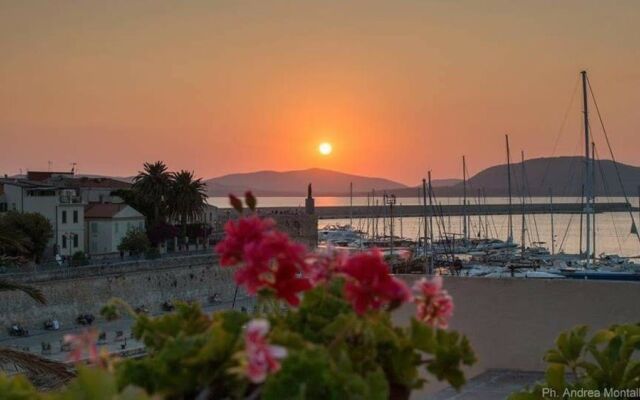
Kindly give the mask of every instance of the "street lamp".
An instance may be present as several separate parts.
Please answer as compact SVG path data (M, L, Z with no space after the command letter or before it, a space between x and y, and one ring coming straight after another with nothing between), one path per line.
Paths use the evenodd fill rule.
M394 254L394 226L393 207L396 203L396 197L394 194L388 195L385 193L383 197L384 204L390 206L390 255L393 256Z

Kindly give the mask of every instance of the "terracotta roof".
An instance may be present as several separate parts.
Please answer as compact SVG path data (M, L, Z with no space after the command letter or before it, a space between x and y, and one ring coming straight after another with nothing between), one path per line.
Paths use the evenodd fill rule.
M73 176L75 173L67 171L65 172L43 171L27 171L27 179L34 181L44 181L52 177L57 175L68 176Z
M128 206L124 203L91 203L85 207L85 218L112 218L119 212Z
M99 188L122 189L129 189L131 186L131 184L126 182L110 178L101 178L80 177L82 178L68 179L67 181L70 186L86 188Z

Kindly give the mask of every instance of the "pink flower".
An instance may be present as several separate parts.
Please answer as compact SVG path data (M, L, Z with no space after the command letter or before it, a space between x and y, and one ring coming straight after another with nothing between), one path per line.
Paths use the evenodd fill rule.
M221 266L241 264L235 275L236 284L245 286L249 294L254 294L262 290L270 290L279 298L287 301L290 305L297 306L300 301L298 294L313 287L308 279L301 276L305 265L306 249L301 245L292 242L287 235L274 229L274 222L270 220L263 220L255 216L251 216L237 221L229 221L225 227L226 235L225 239L215 247L221 258Z
M454 304L452 299L446 290L442 289L442 276L436 276L430 280L423 278L415 283L413 288L417 293L415 297L415 301L417 305L417 319L428 325L439 328L447 328L449 320L453 314Z
M252 216L239 219L238 221L230 220L225 224L225 239L216 245L215 250L221 257L221 266L227 266L236 265L242 261L245 248L247 244L259 241L268 233L272 231L275 226L275 222L270 219L262 219L256 216Z
M325 251L309 255L306 260L305 275L314 286L321 283L329 281L341 268L348 258L348 253L345 251L339 251L329 246Z
M388 265L383 261L381 253L377 250L373 250L355 255L347 260L341 270L347 277L345 285L345 296L351 303L355 311L360 315L371 309L378 309L389 303L396 305L412 300L411 292L404 282L391 276Z
M64 343L71 345L71 351L69 355L69 360L77 363L83 360L85 349L88 355L89 362L96 364L100 363L97 346L97 331L93 330L85 330L81 333L76 335L68 334L63 337Z
M250 381L257 384L263 382L269 374L277 372L280 368L280 364L278 360L286 357L287 352L284 347L267 344L266 336L269 330L269 322L264 319L254 319L248 323L245 333L245 351L247 359L246 374Z

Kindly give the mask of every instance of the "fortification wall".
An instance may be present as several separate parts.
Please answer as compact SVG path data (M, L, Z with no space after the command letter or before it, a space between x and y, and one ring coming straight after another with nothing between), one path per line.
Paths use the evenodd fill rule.
M0 327L6 328L16 321L32 329L40 329L44 321L51 318L56 318L65 326L70 326L80 313L91 313L98 317L101 308L108 300L114 297L122 298L133 307L144 305L153 313L160 311L162 303L168 300L192 300L207 304L214 295L219 302L231 301L234 295L235 285L232 278L233 270L219 267L215 256L211 255L196 256L105 266L97 266L59 269L35 274L15 274L5 277L13 281L26 283L39 287L46 296L48 304L44 306L38 304L21 292L0 292ZM1 329L0 336L6 336L6 329Z

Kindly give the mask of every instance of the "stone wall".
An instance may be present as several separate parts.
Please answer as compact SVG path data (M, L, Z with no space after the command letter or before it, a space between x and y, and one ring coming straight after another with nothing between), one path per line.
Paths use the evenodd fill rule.
M568 279L505 279L446 277L444 286L454 298L455 310L450 327L467 335L478 355L479 363L474 369L480 371L490 368L528 370L542 370L545 366L542 358L546 350L554 346L555 339L561 331L580 325L588 325L592 331L620 323L640 323L640 282L578 280ZM398 317L405 322L416 309L412 307L404 307ZM412 282L417 277L408 275L404 278Z
M268 216L276 221L278 229L286 233L296 241L304 244L311 249L317 247L318 239L318 220L316 215L300 213L298 214L269 214Z
M213 254L187 257L111 265L59 269L35 274L23 274L3 275L4 278L17 282L27 283L41 288L49 303L45 306L39 305L22 292L0 292L0 327L5 328L16 321L28 327L40 329L44 321L51 318L56 318L65 326L70 326L80 313L91 313L98 317L101 308L110 298L117 297L124 299L133 307L145 306L153 313L160 311L162 303L168 300L193 300L207 304L214 295L219 302L230 302L233 298L235 287L232 277L233 270L219 267ZM1 329L0 336L7 335L6 329Z

